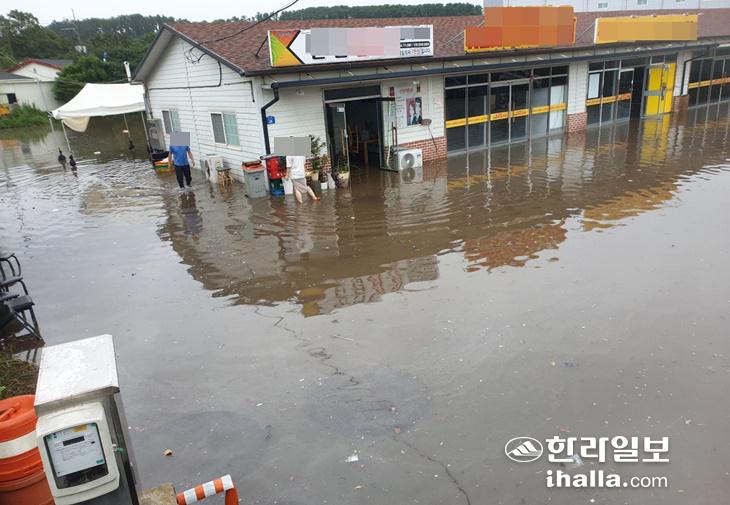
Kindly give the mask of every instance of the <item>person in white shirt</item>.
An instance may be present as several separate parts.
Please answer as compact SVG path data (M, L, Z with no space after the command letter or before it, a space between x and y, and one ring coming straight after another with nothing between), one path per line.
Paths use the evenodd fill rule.
M302 204L302 193L308 193L311 198L316 201L319 199L310 187L306 184L306 175L305 170L306 156L286 156L286 163L287 171L285 177L292 181L294 194L298 202Z

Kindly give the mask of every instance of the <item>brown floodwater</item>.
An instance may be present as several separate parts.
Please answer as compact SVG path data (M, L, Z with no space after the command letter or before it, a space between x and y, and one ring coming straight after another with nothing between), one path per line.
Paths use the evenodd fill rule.
M353 173L351 188L325 191L321 202L297 205L291 197L248 199L241 184L223 188L209 184L194 170L194 191L179 195L173 174L156 174L143 156L144 135L137 120L129 122L137 148L130 152L119 120L92 120L90 133L70 136L79 162L76 171L57 164L57 146L67 152L62 134L49 128L0 133L0 248L18 253L48 345L108 332L115 336L127 415L144 486L170 481L180 489L230 472L244 503L309 504L706 504L723 503L730 492L728 390L730 386L730 155L728 106L712 106L657 120L635 121L466 155L456 155L407 175L373 170ZM505 442L519 435L544 439L554 436L670 436L670 463L598 463L585 459L580 464L514 463L504 456ZM668 489L547 489L546 471L559 469L572 473L602 470L623 476L667 476Z

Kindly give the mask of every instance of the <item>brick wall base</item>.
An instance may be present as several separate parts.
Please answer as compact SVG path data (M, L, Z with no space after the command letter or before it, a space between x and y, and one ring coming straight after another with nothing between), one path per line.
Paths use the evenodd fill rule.
M568 114L567 118L566 131L570 133L571 132L575 132L585 130L587 126L587 112L580 112L582 113Z
M398 145L407 148L417 148L422 150L423 154L423 162L444 158L447 156L447 141L445 136L442 137L435 137L433 140L430 138L426 140L422 140L408 143L402 143Z
M688 108L689 100L689 95L685 95L681 96L673 96L672 109L674 111L679 111L684 110Z

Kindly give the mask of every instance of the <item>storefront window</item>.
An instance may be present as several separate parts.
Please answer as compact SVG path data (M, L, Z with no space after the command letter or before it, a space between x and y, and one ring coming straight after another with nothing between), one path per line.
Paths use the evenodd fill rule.
M553 67L540 67L533 69L518 69L488 73L470 74L466 76L450 76L445 78L445 125L449 151L483 148L490 145L523 140L532 137L540 137L563 129L565 124L568 66L562 65Z
M600 112L601 82L602 72L590 72L588 78L588 86L586 106L587 114L587 121L588 125L600 123L601 117Z
M616 95L616 79L618 72L617 70L606 70L603 75L602 90L601 121L602 122L609 122L613 119L613 115Z
M473 86L468 88L468 109L469 123L468 127L469 135L469 147L476 147L485 145L488 141L487 133L488 129L488 112L487 108L488 86L483 85L479 86ZM468 80L471 82L471 75Z
M549 105L550 103L550 78L534 79L532 86L531 115L532 115L531 130L531 135L534 137L546 135L548 131Z
M723 73L723 68L724 60L716 60L714 61L712 77L713 81L710 91L710 101L717 102L720 98L722 86L721 81Z
M445 112L447 139L448 150L459 150L466 148L466 129L465 125L466 111L466 88L445 89Z
M628 69L622 69L619 74L618 87L618 92L616 106L617 109L616 114L616 119L625 119L630 117L631 107L631 99L633 90L634 68L630 68Z
M550 98L549 127L550 131L558 131L564 128L567 103L568 81L567 76L551 77Z

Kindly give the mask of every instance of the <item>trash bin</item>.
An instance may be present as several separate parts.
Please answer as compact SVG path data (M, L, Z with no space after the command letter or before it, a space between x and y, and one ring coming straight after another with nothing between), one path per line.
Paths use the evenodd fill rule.
M263 167L250 169L244 167L243 171L244 177L244 181L246 188L246 193L248 197L253 198L265 197L267 194L265 170Z

